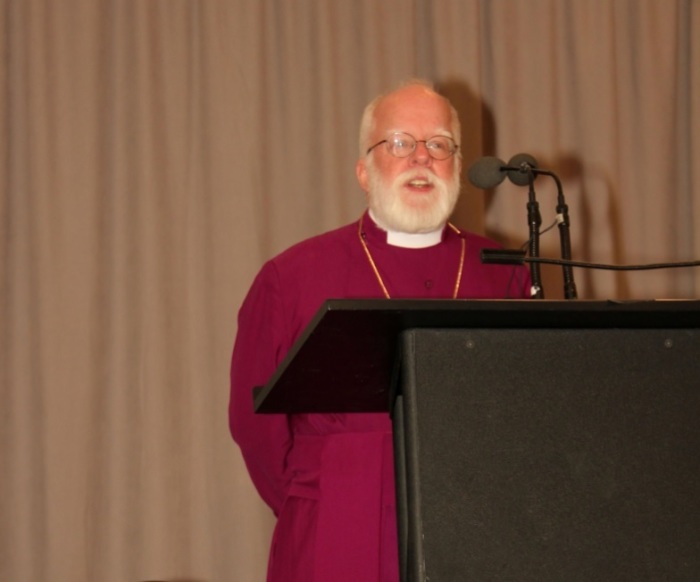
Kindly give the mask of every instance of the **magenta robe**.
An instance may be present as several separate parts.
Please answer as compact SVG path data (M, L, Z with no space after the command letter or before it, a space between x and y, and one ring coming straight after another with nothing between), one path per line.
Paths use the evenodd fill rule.
M231 366L230 430L240 447L252 479L261 496L278 518L271 547L268 575L269 582L349 582L398 581L398 565L391 425L388 413L361 414L254 415L251 388L265 384L292 345L326 298L383 298L383 293L359 240L357 222L299 243L266 263L257 276L239 312L237 336ZM410 249L387 245L386 235L365 212L363 219L365 240L392 298L451 298L459 266L462 236L467 242L459 298L521 298L529 296L529 279L526 268L480 264L479 250L498 245L482 237L445 228L441 243L430 248Z

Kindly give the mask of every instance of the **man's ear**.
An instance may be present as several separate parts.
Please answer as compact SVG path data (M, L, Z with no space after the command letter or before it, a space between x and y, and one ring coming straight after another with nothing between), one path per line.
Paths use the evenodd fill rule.
M363 191L368 192L369 188L368 183L369 182L367 173L366 162L366 158L360 158L356 164L356 173L357 179Z

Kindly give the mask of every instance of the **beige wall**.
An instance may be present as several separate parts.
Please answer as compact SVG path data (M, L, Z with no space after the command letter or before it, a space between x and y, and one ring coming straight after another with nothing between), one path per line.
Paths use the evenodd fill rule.
M524 150L561 175L570 207L574 258L597 262L640 263L700 258L700 239L694 227L700 220L700 4L691 0L440 0L277 1L269 0L5 0L0 3L0 535L0 580L126 582L156 578L186 581L262 581L272 518L253 490L226 424L228 358L236 329L236 311L256 271L266 258L301 239L357 218L364 202L354 177L359 115L369 98L405 77L425 76L441 84L463 115L465 164L485 153L507 158ZM517 246L527 239L526 191L506 184L487 195L466 185L455 222ZM700 271L685 269L642 273L576 272L582 298L697 297ZM540 178L538 192L545 224L555 219L553 185ZM546 268L547 296L562 297L559 270ZM543 255L558 255L556 231L542 237Z

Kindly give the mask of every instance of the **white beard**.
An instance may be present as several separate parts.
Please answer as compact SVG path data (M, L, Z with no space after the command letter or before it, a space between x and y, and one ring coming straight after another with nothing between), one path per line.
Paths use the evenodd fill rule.
M407 233L421 233L432 232L443 227L454 209L459 195L460 186L459 179L459 165L455 163L455 170L451 179L446 180L439 178L424 168L413 169L402 173L390 184L386 184L370 158L367 162L368 184L368 204L373 216L381 227L390 230ZM430 194L414 194L402 191L402 185L418 176L424 176L427 174L434 187Z

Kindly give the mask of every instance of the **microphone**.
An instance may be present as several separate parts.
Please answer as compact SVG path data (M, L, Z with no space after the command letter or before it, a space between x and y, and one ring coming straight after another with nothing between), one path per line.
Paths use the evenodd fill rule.
M536 160L530 154L522 153L512 157L508 164L493 156L482 157L470 166L468 173L468 180L476 187L482 189L490 189L500 184L507 176L511 182L522 187L530 184L528 175L531 171L536 177L538 173Z
M533 180L537 175L537 162L530 154L522 153L512 157L505 169L510 180L513 183L520 186L526 186L530 184L529 173L533 174Z
M498 158L491 156L487 156L481 158L471 165L468 171L468 180L476 187L482 189L491 189L503 182L506 176L506 172L504 171L505 163Z
M554 179L557 187L557 215L560 237L560 244L564 284L564 294L566 299L577 299L577 293L571 263L571 245L570 241L568 207L564 198L562 185L557 175L553 172L546 170L538 169L536 159L527 153L520 153L512 157L507 165L501 160L492 156L483 157L472 164L468 172L468 177L471 183L478 188L485 189L490 189L500 184L507 176L511 182L519 186L529 186L528 221L530 225L530 249L532 258L536 260L538 253L539 221L538 210L533 187L534 179L540 174L548 175ZM539 274L535 268L533 274L539 284ZM537 266L537 262L533 261L530 267Z
M534 185L536 162L533 157L527 154L518 154L512 158L507 165L497 157L489 156L477 160L468 170L468 177L471 183L479 188L488 189L495 187L503 181L506 176L517 185L529 185L529 201L527 205L528 221L530 232L528 240L529 251L532 257L539 257L539 233L541 222L538 204L535 197ZM531 283L531 298L544 299L544 291L541 283L540 268L539 263L530 263Z

